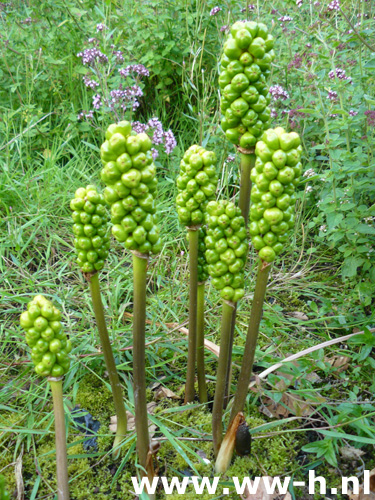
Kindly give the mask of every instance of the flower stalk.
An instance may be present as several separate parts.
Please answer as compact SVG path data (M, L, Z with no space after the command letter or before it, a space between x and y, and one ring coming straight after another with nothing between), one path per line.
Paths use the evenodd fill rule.
M99 274L96 273L89 276L89 283L93 306L101 344L106 365L111 386L113 398L117 419L117 427L116 434L113 446L113 458L118 458L120 454L120 450L119 446L127 431L127 419L123 396L123 393L116 366L105 320L104 311L101 296L99 278Z
M204 338L205 318L204 314L205 296L205 282L199 282L197 290L197 336L196 334L197 342L197 367L198 383L199 401L202 403L207 403L208 401L207 388L205 375L204 354Z
M137 450L139 463L146 472L147 457L149 450L149 439L147 409L146 390L145 361L145 334L146 312L146 280L147 274L148 256L135 251L133 251L133 334L133 371L134 389L135 421L137 437Z
M232 316L235 307L234 303L230 301L223 301L222 310L220 342L220 351L217 371L215 393L212 416L212 423L213 441L215 456L217 456L219 451L222 440L222 421L224 397L225 393L226 378L229 354L231 326Z
M49 377L48 380L51 388L53 400L55 427L56 459L56 463L58 496L58 500L69 500L69 486L67 460L66 432L65 425L65 418L63 402L63 388L62 383L63 377Z
M194 389L195 375L197 340L197 307L198 285L198 253L199 231L199 226L188 226L189 246L189 325L188 348L187 370L185 392L185 404L193 401L195 393Z
M237 388L231 412L231 421L235 418L237 414L243 411L251 376L260 323L262 317L263 307L268 279L271 265L266 262L260 261L257 277L250 319L244 351L240 375L238 381Z

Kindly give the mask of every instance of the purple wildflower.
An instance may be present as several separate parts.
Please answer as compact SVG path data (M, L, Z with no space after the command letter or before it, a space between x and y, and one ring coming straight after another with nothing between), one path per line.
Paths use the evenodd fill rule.
M275 108L271 108L271 112L270 114L271 118L277 118L278 116L278 114Z
M213 8L210 12L210 16L214 16L223 9L220 8L220 7L217 6Z
M97 63L99 63L103 64L108 63L108 57L104 54L98 49L94 47L94 48L85 49L84 51L77 54L77 57L81 57L83 65L88 65L93 66Z
M330 71L328 75L330 79L334 79L336 77L340 80L345 80L350 82L351 84L352 82L352 81L351 77L347 76L345 70L340 68L335 68L335 69Z
M225 32L229 30L229 26L227 25L223 25L220 29L221 32Z
M91 110L87 112L85 111L83 111L77 115L77 120L80 121L84 119L92 119L94 111L92 110Z
M249 5L248 6L248 10L251 11L255 10L256 6L255 8L255 5L251 4ZM241 9L241 13L245 13L246 11L246 7L245 7Z
M177 143L172 131L170 130L168 130L168 131L164 133L164 142L165 150L167 154L170 154L177 145Z
M137 134L144 133L147 129L148 128L146 124L142 124L141 122L137 121L133 121L132 124L132 128Z
M269 88L269 91L274 101L275 100L281 100L283 101L289 98L289 96L288 92L279 85L274 85Z
M296 0L296 3L297 7L300 7L298 8L302 7L303 1L304 0Z
M100 94L96 94L93 98L93 107L96 109L100 109L100 108L102 105L101 97Z
M99 83L94 80L89 80L91 79L87 76L84 76L83 79L85 86L92 89L93 90L99 86Z
M21 24L30 25L32 23L32 19L33 18L29 17L21 21Z
M367 124L370 126L375 126L375 111L373 110L368 110L364 113L367 119Z
M98 25L97 23L96 30L98 32L102 32L106 29L107 29L106 25L102 24L104 23L99 23Z
M328 99L332 101L336 101L338 97L338 95L336 91L329 90L328 92L327 99Z
M124 77L126 77L131 73L135 73L141 76L149 76L149 71L144 65L140 64L135 64L133 65L129 65L125 68L121 68L119 71L119 74Z
M143 93L142 89L136 85L123 89L121 84L119 89L112 90L110 93L111 99L108 105L114 110L115 105L119 105L121 109L126 110L128 105L131 101L133 110L137 109L140 105L136 97L142 97Z
M226 159L226 161L225 159L226 163L231 163L235 161L235 155L231 154L229 154Z
M350 111L349 109L349 115L353 117L358 115L358 111L353 110L352 108Z
M338 0L332 0L330 4L328 5L327 10L330 11L335 11L333 10L339 11L340 9L340 1Z
M281 16L281 17L277 19L282 23L286 22L290 22L294 19L289 16Z
M124 57L122 52L119 50L115 51L113 53L114 57L115 56L117 64L118 63L120 63L124 61Z

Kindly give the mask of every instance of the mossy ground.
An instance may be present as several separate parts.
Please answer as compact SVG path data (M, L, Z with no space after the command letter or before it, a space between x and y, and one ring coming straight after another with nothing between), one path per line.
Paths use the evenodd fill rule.
M125 463L122 458L116 461L112 460L111 451L112 436L108 432L110 417L114 411L110 392L95 375L88 375L81 380L74 403L90 412L101 424L98 440L98 453L85 451L82 444L83 435L70 425L68 442L70 487L72 500L84 500L92 498L100 500L133 500L131 477L136 475L134 452ZM268 437L253 435L251 456L245 457L235 457L227 473L221 477L217 494L213 495L206 492L199 498L208 499L218 498L222 488L227 487L231 492L224 497L231 499L239 498L234 490L231 478L235 476L239 478L268 475L272 476L285 476L294 474L295 479L306 479L300 467L300 448L307 442L304 433L285 432L297 428L298 424L293 421L286 425L274 428ZM179 441L190 461L190 465L170 441L162 439L157 461L158 475L170 478L177 475L200 475L212 478L214 474L213 467L214 460L211 441L200 441L198 437L196 441ZM24 449L22 457L23 478L26 492L25 497L29 498L39 475L40 481L36 498L52 498L52 494L56 489L56 467L54 450L55 446L53 431L41 436L35 435L29 450ZM178 411L180 402L163 398L156 408L154 414L160 420L167 418L168 430L176 435L184 435L191 430L197 435L209 436L211 431L211 413L207 407L197 406L190 410ZM15 492L16 485L13 467L9 466L14 460L14 450L8 445L7 451L1 455L0 468L5 475L9 491ZM246 421L252 430L266 423L270 420L261 414L256 406L252 406ZM334 469L322 466L315 472L325 476L330 487L339 486L339 477ZM174 500L196 498L194 491L190 485L185 494L173 493ZM9 413L6 417L10 427L22 420L24 414ZM50 430L51 420L43 422L42 430ZM123 458L134 441L130 440L124 447ZM163 437L161 431L157 428L154 438ZM168 498L161 490L157 498ZM148 390L149 400L153 397L152 391ZM205 463L201 457L211 460L209 464ZM272 435L280 430L284 433ZM19 446L18 453L23 449Z

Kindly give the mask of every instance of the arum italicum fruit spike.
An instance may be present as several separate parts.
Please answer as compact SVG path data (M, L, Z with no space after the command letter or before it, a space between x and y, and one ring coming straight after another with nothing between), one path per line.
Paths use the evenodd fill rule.
M188 231L189 245L189 324L188 351L188 360L185 393L185 403L194 401L194 388L197 342L197 311L198 289L199 247L199 230L204 220L204 214L207 203L215 198L218 179L216 171L216 156L212 151L208 151L198 145L192 145L185 153L180 163L180 174L176 181L178 192L176 199L177 211L180 223L186 226ZM202 385L203 370L201 364L203 359L202 354L202 333L200 329L199 348L200 352L198 358L200 363L198 371L200 375L200 391L202 399L206 399ZM202 327L202 312L200 308L200 328ZM202 290L200 290L200 299L202 299Z
M21 314L20 325L26 332L25 339L31 350L31 357L35 366L35 370L38 375L48 377L53 397L55 424L56 456L58 500L69 500L69 491L67 465L67 455L62 381L64 375L69 371L70 361L68 355L71 350L71 344L66 335L62 330L61 319L61 312L47 299L43 295L38 295L27 305L27 310Z
M279 127L265 132L256 147L256 165L252 175L253 186L251 192L252 206L250 212L250 223L249 230L254 248L258 251L260 259L250 319L244 351L242 364L236 392L231 412L231 422L235 419L238 414L243 411L250 381L263 306L271 264L282 251L285 243L290 241L290 232L294 227L295 223L294 219L295 189L298 184L302 170L302 166L300 162L302 148L299 135L294 132L287 134L283 128ZM229 465L231 457L231 453L220 464L221 469L216 472L224 472Z
M145 469L149 447L149 441L146 396L145 357L145 323L146 281L148 257L150 253L156 254L162 249L162 243L156 221L156 215L155 197L157 186L156 167L153 161L151 149L152 143L150 138L145 133L137 134L131 129L131 123L123 121L109 126L105 134L106 140L101 147L101 157L103 164L101 179L107 186L104 191L104 198L111 208L112 233L118 241L124 243L125 247L133 252L133 279L134 285L133 326L133 369L135 412L137 439L137 452L140 465Z
M109 218L103 195L98 193L95 186L90 185L85 188L78 188L70 204L74 224L73 229L75 237L74 243L77 253L77 263L89 282L95 316L104 357L111 385L117 420L117 427L113 454L116 459L120 453L120 443L127 432L127 422L126 411L123 398L123 393L118 375L107 329L101 297L98 271L102 269L108 256L110 244L109 229Z
M207 235L205 239L206 249L206 258L208 265L208 271L212 279L212 284L220 291L220 295L223 300L220 340L220 352L217 373L212 420L213 439L215 455L218 454L222 438L222 419L225 385L230 343L230 332L232 315L235 305L244 295L244 270L248 249L248 245L244 219L239 208L232 203L225 200L216 202L212 201L206 206L207 216Z
M77 256L77 263L83 273L91 273L101 270L104 266L105 260L108 256L110 246L109 229L109 218L103 195L97 192L96 186L89 185L85 188L79 188L75 193L75 198L71 200L70 205L72 212L74 240Z
M270 71L271 63L275 56L273 49L274 39L264 24L251 21L237 22L231 27L229 36L224 44L224 52L221 59L219 82L221 90L221 111L224 115L221 121L221 125L229 141L236 145L246 149L254 147L262 132L269 127L270 119L270 97L266 81Z

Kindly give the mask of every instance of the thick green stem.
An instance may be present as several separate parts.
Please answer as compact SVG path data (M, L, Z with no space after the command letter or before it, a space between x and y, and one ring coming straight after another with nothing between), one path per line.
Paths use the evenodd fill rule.
M185 392L185 403L193 402L195 393L194 389L195 375L196 345L197 321L197 294L198 272L198 244L199 226L192 228L188 228L189 240L189 271L190 277L189 300L189 325L188 348L187 370Z
M225 301L222 306L221 330L220 339L220 351L217 371L215 393L212 415L212 424L213 440L215 456L218 454L222 440L222 418L223 410L224 394L229 353L230 341L230 334L232 314L234 307L233 303Z
M63 402L63 393L62 378L60 379L49 377L49 381L52 393L53 401L55 424L56 461L58 497L58 500L69 500L69 487L67 461L67 448L66 441L65 418Z
M249 154L241 153L241 159L240 170L241 174L239 200L239 207L245 220L245 227L248 228L250 201L250 196L252 183L250 177L252 168L254 168L256 157L254 153ZM230 398L230 390L232 373L231 368L231 363L236 321L237 302L232 315L230 345L226 379L226 383L224 401L224 407L226 408Z
M239 207L243 216L245 220L245 225L247 229L248 224L249 214L250 201L251 185L251 181L250 177L251 171L255 164L256 157L254 153L248 154L241 153L240 155L241 161L240 165L241 175L240 184L239 203Z
M133 285L134 289L133 296L133 369L134 389L135 419L137 438L137 449L139 464L146 470L147 455L149 448L148 418L147 413L146 388L145 363L145 334L146 312L146 285L147 265L148 261L145 255L142 257L133 252Z
M117 459L120 454L120 448L119 446L127 431L127 419L123 396L123 392L117 371L113 354L106 325L103 306L101 298L100 287L98 273L92 275L89 282L94 311L101 344L110 382L111 386L114 403L117 419L117 429L113 447L113 457Z
M198 377L199 399L200 403L207 403L208 400L205 374L204 353L204 329L205 325L204 316L205 283L203 282L198 284L197 299L197 373Z
M233 420L237 414L243 410L251 377L260 322L262 317L263 305L265 297L267 284L271 265L261 261L259 266L253 301L247 334L240 374L238 381L237 388L231 413L231 420Z

